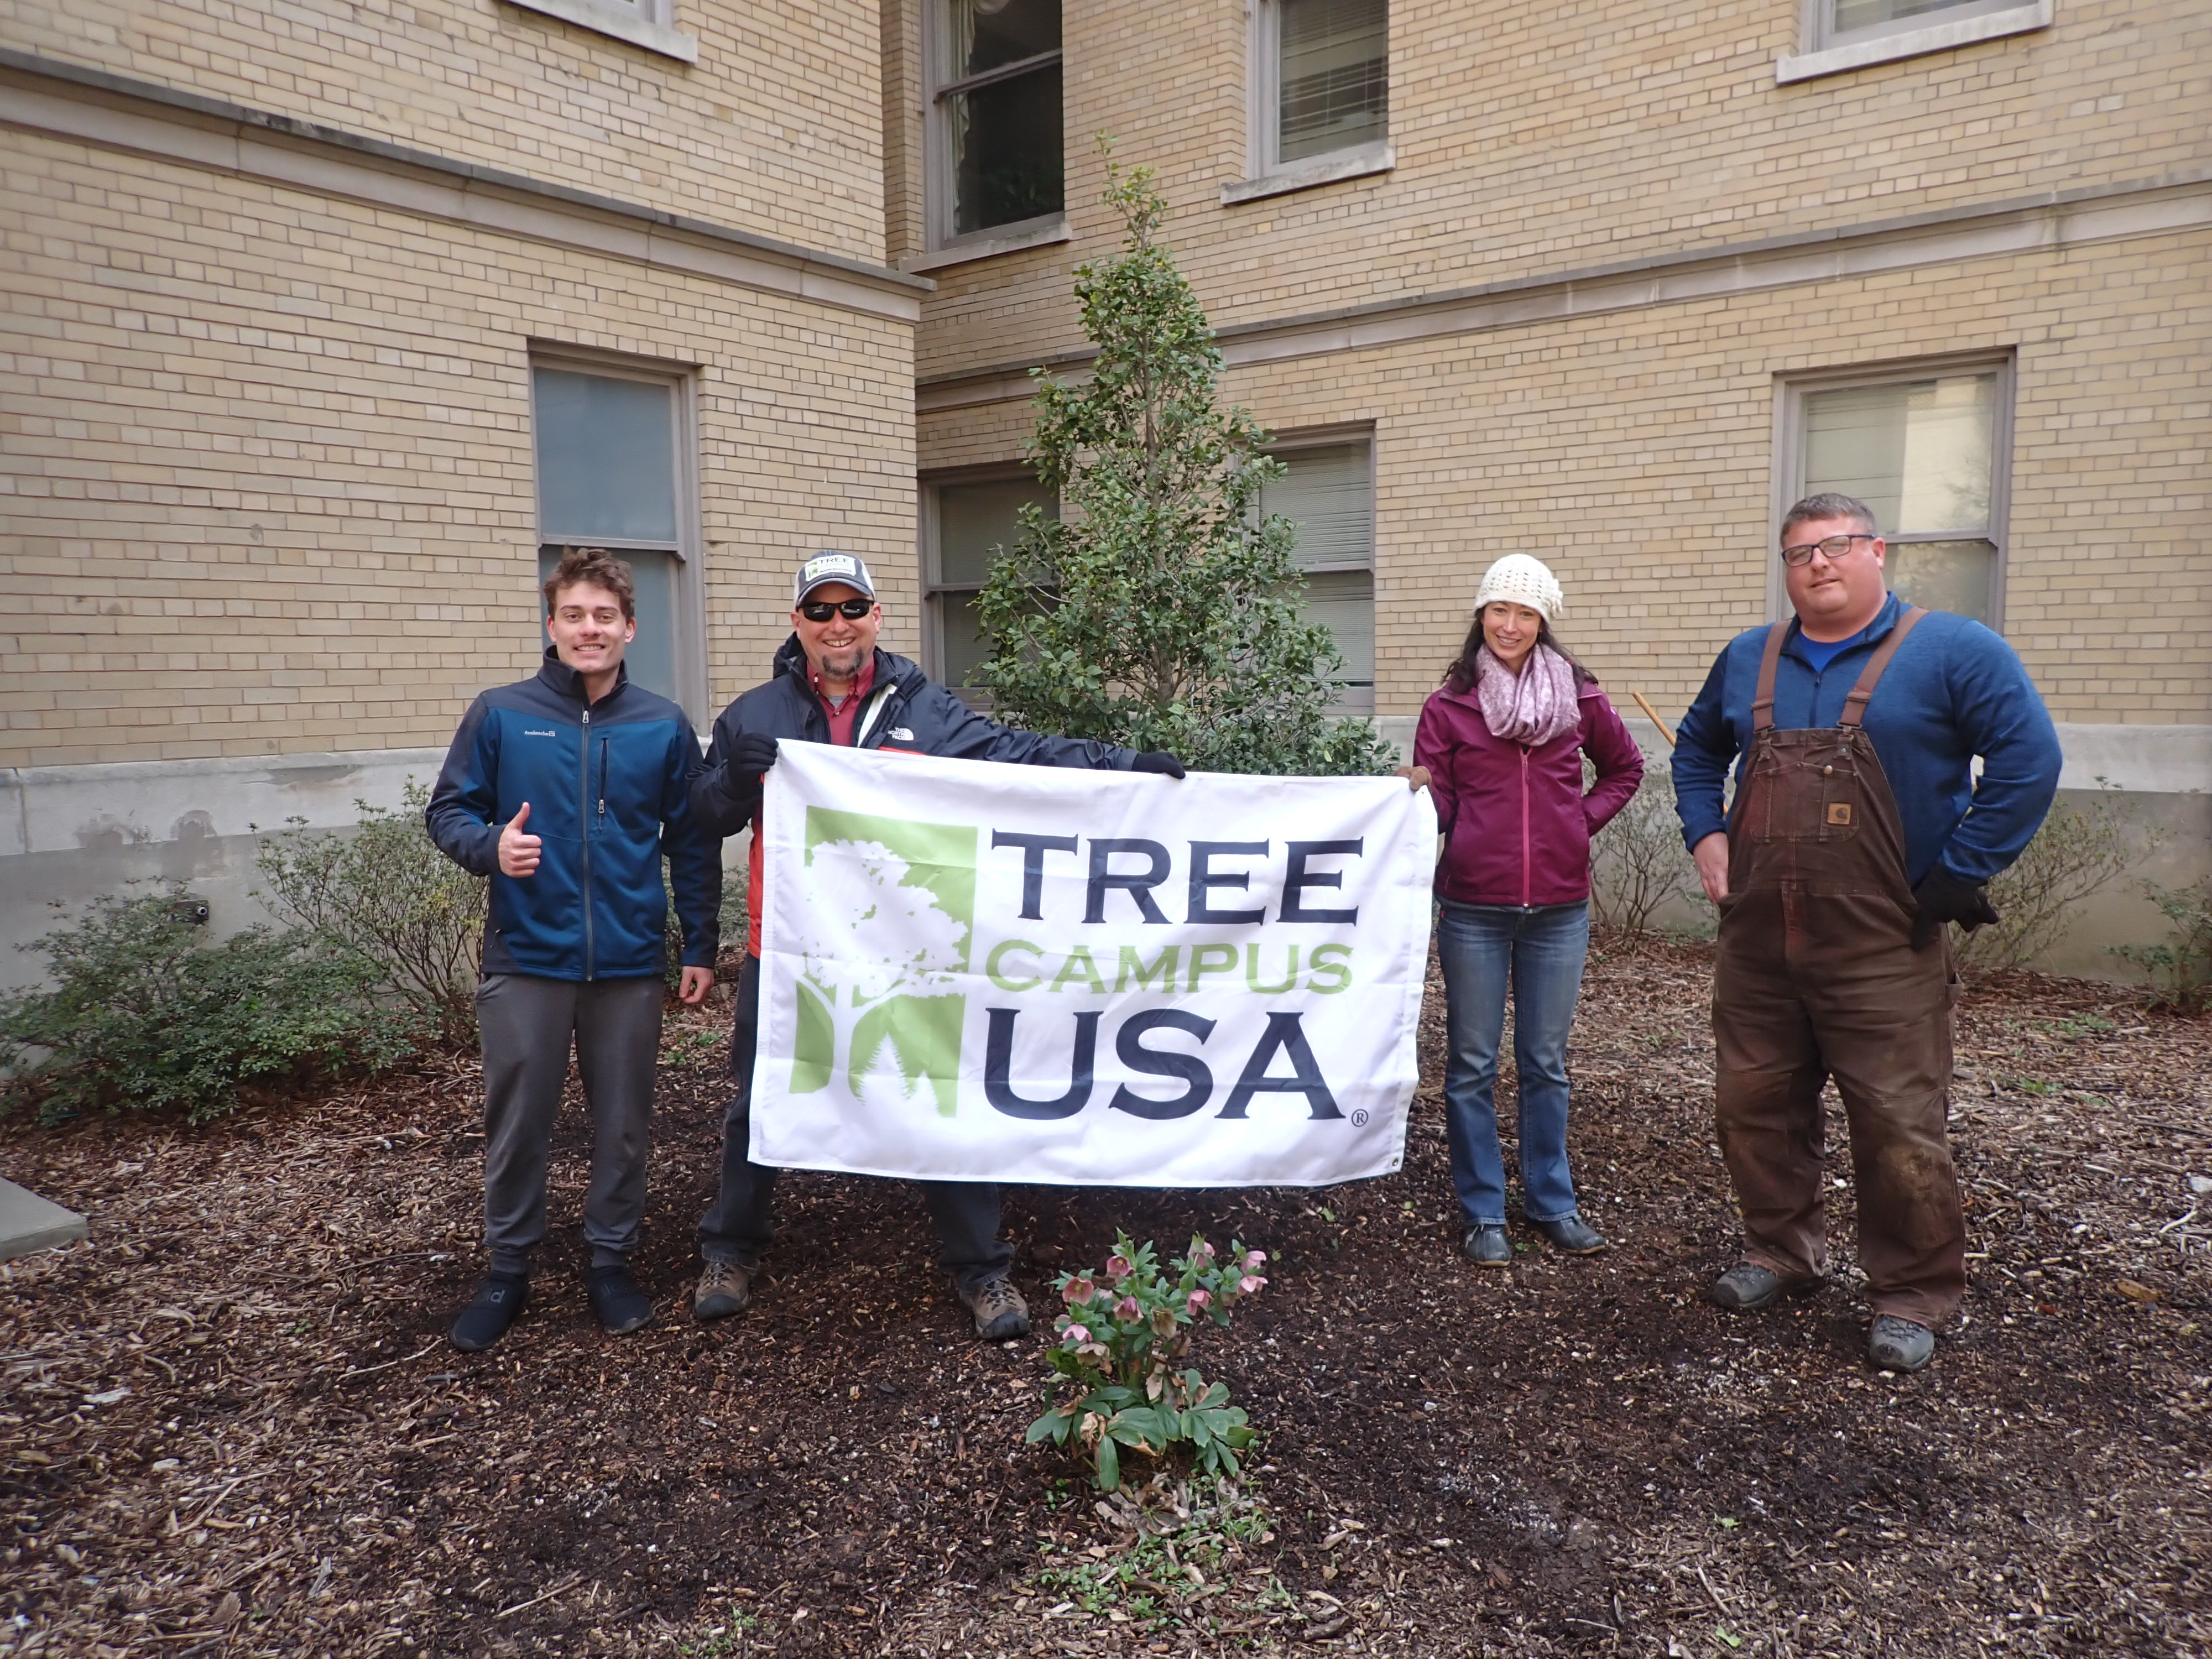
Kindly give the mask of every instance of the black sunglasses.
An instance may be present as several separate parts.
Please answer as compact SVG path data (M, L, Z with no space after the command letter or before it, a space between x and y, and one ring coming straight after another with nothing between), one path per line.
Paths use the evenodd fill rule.
M819 624L829 622L834 615L842 614L846 619L857 621L867 616L874 607L875 601L871 598L858 597L842 602L817 601L803 603L797 607L801 616L808 622Z

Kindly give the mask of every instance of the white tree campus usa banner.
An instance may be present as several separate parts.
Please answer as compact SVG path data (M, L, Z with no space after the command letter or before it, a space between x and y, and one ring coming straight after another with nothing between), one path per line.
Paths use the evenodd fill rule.
M761 1016L749 1154L757 1164L921 1178L1158 1187L1324 1184L1395 1171L1401 1164L1428 944L1437 819L1429 797L1397 779L1292 779L1194 774L1185 779L953 760L787 742L766 781Z

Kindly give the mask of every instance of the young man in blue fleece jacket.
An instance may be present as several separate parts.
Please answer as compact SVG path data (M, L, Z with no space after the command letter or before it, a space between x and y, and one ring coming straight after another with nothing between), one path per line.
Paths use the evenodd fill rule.
M544 586L550 646L534 678L481 694L463 719L427 810L428 833L449 858L491 883L477 999L486 1096L485 1186L489 1273L450 1333L456 1348L481 1351L504 1334L526 1303L530 1254L544 1237L550 1144L574 1045L594 1128L592 1179L584 1209L591 1305L604 1328L619 1334L646 1324L653 1309L628 1269L645 1202L650 1103L662 1028L665 856L684 939L680 996L699 1003L713 986L720 884L719 839L698 830L686 794L700 753L690 723L675 703L629 683L621 659L636 629L630 567L600 549L571 549Z
M1881 1370L1918 1370L1934 1358L1936 1328L1960 1304L1966 1285L1963 1212L1946 1137L1955 976L1947 923L1973 928L1997 919L1984 887L2020 854L2045 818L2059 781L2061 754L2049 715L2018 658L1999 636L1971 618L1907 607L1886 587L1886 544L1866 504L1844 495L1817 495L1790 508L1780 539L1794 620L1741 633L1723 650L1681 725L1672 764L1679 814L1705 892L1722 912L1713 1003L1718 1133L1746 1229L1742 1260L1716 1281L1711 1299L1731 1310L1760 1310L1826 1273L1820 1091L1832 1075L1847 1113L1858 1203L1860 1255L1875 1315L1867 1352ZM1735 766L1734 807L1723 816L1723 782Z

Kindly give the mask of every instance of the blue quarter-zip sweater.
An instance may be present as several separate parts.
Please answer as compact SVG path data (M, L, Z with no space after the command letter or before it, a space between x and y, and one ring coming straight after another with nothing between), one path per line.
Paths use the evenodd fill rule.
M2049 714L2015 653L1995 633L1972 619L1935 611L1904 641L1867 706L1863 724L1895 798L1905 838L1908 881L1917 886L1939 860L1952 874L1972 884L1984 883L2015 860L2044 821L2057 787L2063 757ZM1688 846L1725 829L1723 783L1734 763L1739 787L1751 738L1751 706L1768 629L1761 626L1738 635L1721 653L1679 729L1671 766L1678 811ZM1817 672L1802 652L1794 619L1778 666L1774 723L1782 729L1835 725L1865 664L1895 625L1905 606L1893 593L1863 636ZM1984 761L1978 781L1971 770L1976 756Z
M666 902L659 867L664 855L684 939L683 963L711 968L716 959L720 883L719 841L700 831L688 805L687 786L700 755L693 729L678 705L629 682L623 668L608 695L586 707L581 678L549 648L537 677L479 695L461 722L425 813L429 835L464 869L491 878L483 970L582 981L649 976L661 972ZM531 809L524 830L542 838L541 862L530 878L511 878L497 871L498 834L526 801Z

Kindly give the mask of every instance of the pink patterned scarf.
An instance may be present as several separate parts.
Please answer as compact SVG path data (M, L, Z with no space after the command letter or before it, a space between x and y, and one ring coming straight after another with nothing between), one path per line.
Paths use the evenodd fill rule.
M1483 719L1495 738L1533 746L1543 745L1576 729L1579 724L1578 690L1571 665L1559 653L1540 643L1534 647L1517 676L1502 664L1486 644L1479 650L1477 692Z

